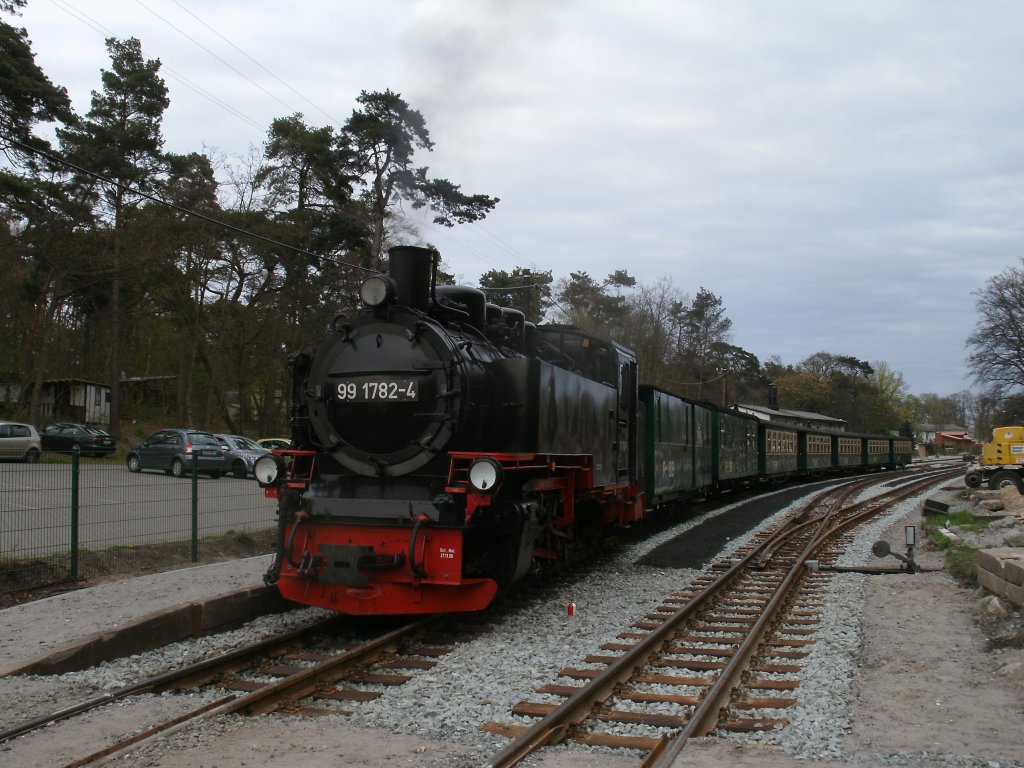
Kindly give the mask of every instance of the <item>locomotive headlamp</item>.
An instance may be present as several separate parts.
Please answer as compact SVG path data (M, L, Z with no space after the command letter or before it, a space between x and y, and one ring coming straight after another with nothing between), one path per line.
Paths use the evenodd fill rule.
M283 474L285 469L283 460L278 455L264 455L256 459L253 466L253 473L256 480L261 487L268 487L276 484L278 480Z
M360 297L364 305L369 308L376 308L390 302L396 296L396 287L391 278L385 275L373 275L365 280L360 287Z
M468 476L470 486L477 492L491 494L496 493L502 483L503 471L501 464L492 458L483 458L477 460L470 466Z

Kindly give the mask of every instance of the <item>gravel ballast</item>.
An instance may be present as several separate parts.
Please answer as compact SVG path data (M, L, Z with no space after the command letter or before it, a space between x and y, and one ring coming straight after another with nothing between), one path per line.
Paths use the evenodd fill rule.
M1024 749L1014 737L1024 724L1024 654L1018 648L987 652L969 611L980 595L959 587L943 572L892 576L834 575L797 694L798 704L784 712L791 726L764 734L695 741L684 753L688 765L787 765L1024 766ZM648 551L704 522L706 514L622 550L583 573L559 579L490 612L491 627L378 700L358 705L353 716L301 721L276 715L252 720L231 716L163 740L119 761L125 765L237 767L264 763L276 754L293 766L323 765L325 758L373 768L386 765L479 765L507 742L479 730L486 721L531 723L508 714L520 700L544 701L535 688L556 681L561 668L589 666L582 660L657 605L665 596L688 585L702 571L635 565ZM257 584L266 566L266 557L112 584L4 611L0 650L28 657L104 626L104 604L120 622L155 609L147 589L181 602L224 590L229 572L232 589ZM233 632L183 643L58 678L9 678L0 680L6 726L53 708L53 697L66 685L74 698L87 698L159 671L267 636L278 628L312 621L324 614L314 608L261 619ZM923 496L906 502L857 536L845 564L896 564L873 559L870 544L884 537L902 552L903 524L915 522ZM81 755L74 736L55 739L32 735L0 746L0 761L14 765L53 765ZM636 765L635 754L570 745L551 750L536 765ZM947 649L956 647L973 662L936 669ZM58 732L86 731L97 713L53 727ZM133 705L174 710L171 695ZM940 553L920 553L923 566L941 566ZM997 719L996 727L972 740L956 730L975 734ZM752 531L731 541L723 556L753 535ZM739 502L708 514L727 515ZM935 659L930 667L916 670L922 658ZM885 696L896 697L887 715ZM567 603L575 603L575 616L568 616ZM920 614L921 627L908 618ZM967 671L966 680L950 679ZM901 600L914 601L900 611Z

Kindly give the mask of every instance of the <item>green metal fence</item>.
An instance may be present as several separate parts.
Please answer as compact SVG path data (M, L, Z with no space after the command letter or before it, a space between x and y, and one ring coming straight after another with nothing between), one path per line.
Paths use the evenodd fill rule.
M254 479L198 477L193 466L191 474L179 479L154 471L128 472L123 455L116 454L102 459L46 454L40 463L0 462L0 594L97 575L122 574L164 568L217 557L218 552L227 553L239 539L269 540L276 521L276 504L266 498Z

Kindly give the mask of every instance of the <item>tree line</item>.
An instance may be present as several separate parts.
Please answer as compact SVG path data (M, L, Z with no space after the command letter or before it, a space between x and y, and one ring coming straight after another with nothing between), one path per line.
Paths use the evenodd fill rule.
M349 308L361 277L382 267L383 256L400 221L394 211L399 204L429 211L437 225L448 226L482 219L499 203L496 197L471 193L415 164L414 155L434 147L423 116L395 92L360 92L351 116L339 128L311 126L298 114L273 120L263 147L242 158L216 158L202 152L166 153L161 120L170 102L158 59L147 59L137 38L105 41L110 59L85 115L75 115L65 89L54 85L34 61L26 30L0 24L5 81L0 98L0 146L8 163L0 171L0 213L4 220L0 273L6 297L0 341L7 362L0 379L29 419L36 420L43 380L80 377L110 385L111 429L117 435L123 416L120 383L130 377L166 376L174 378L173 411L163 415L181 424L223 425L233 431L268 432L282 427L282 404L288 385L284 356L310 342L311 329L325 329L334 313ZM39 125L55 124L56 146L37 135ZM15 13L25 0L0 0L0 11Z
M102 71L87 114L76 115L65 92L36 65L26 31L0 21L0 55L5 81L0 92L0 147L7 162L0 170L0 211L4 225L0 250L0 284L7 299L2 305L0 381L8 398L2 410L37 421L42 381L79 377L111 386L111 432L119 434L123 420L160 420L261 435L283 431L287 422L288 354L317 343L337 312L352 311L358 285L367 273L384 268L388 246L408 240L411 230L402 208L425 209L442 227L482 220L497 206L498 197L467 193L450 180L433 177L416 159L434 147L424 116L393 91L359 93L350 117L340 126L313 126L299 113L272 120L262 146L241 157L165 152L161 119L171 100L157 59L146 59L138 39L107 39L110 66ZM884 364L821 351L788 366L776 357L765 361L733 344L732 327L721 298L703 286L691 297L668 279L640 284L623 269L601 279L582 271L559 277L534 265L491 271L479 280L493 303L517 307L532 321L567 322L620 342L636 351L645 382L708 402L767 404L769 383L776 384L780 406L843 418L854 431L911 431L920 424L979 423L1003 406L995 395L908 395L901 375ZM136 402L122 408L122 380L161 376L174 383L156 413ZM0 0L0 12L15 15L25 0ZM55 126L55 144L40 135L44 126Z

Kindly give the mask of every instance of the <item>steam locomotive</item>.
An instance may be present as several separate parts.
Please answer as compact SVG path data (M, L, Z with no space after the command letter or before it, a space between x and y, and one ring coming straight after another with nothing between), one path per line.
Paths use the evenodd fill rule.
M610 529L636 523L652 510L724 488L792 475L902 466L910 461L910 440L782 427L639 384L637 362L631 350L568 325L534 325L518 310L492 305L478 288L436 285L436 251L403 245L389 250L389 273L369 277L359 289L363 310L355 317L336 316L329 338L313 353L292 355L291 447L260 459L253 470L259 484L279 503L276 556L266 577L287 599L350 614L410 614L479 610L489 605L498 590L530 574L557 569L603 538Z

